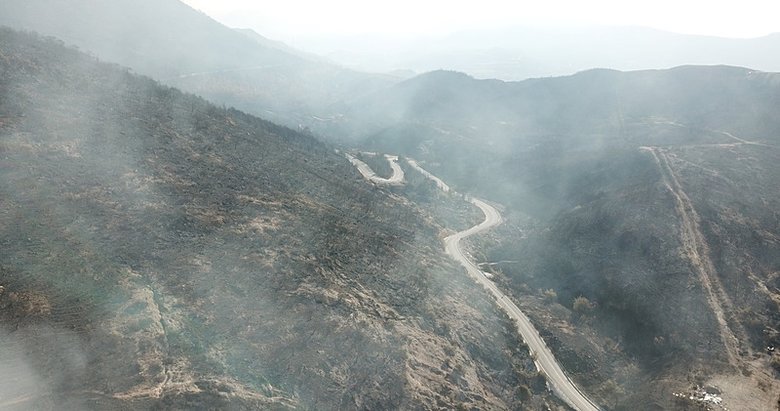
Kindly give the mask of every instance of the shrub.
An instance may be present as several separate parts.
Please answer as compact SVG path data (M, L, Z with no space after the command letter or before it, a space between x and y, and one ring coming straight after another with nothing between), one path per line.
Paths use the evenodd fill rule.
M586 297L580 296L575 298L573 304L573 310L578 313L584 314L590 312L594 308L594 304L589 300Z

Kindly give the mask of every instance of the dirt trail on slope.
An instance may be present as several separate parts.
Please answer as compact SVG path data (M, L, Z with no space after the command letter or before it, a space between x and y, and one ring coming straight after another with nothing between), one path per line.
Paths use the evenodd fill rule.
M763 143L752 141L747 140L736 136L726 131L718 130L707 130L724 135L742 144L747 145L751 145L772 148L778 148L775 146Z
M661 172L663 182L675 199L675 209L680 219L680 236L684 251L706 292L705 296L716 318L722 339L724 343L729 363L734 366L739 366L742 362L739 356L740 350L740 341L747 341L746 333L738 323L732 326L738 330L735 334L727 319L730 313L734 313L733 304L724 290L710 257L709 247L699 225L700 219L690 199L682 188L665 152L661 149L656 147L641 147L640 149L651 153Z
M732 147L736 147L742 145L747 145L758 146L777 149L780 147L760 142L748 140L737 136L727 131L712 129L708 129L698 129L704 131L723 135L737 142L734 143L725 143L703 144L695 144L683 145L687 147L721 147L725 148ZM651 121L652 124L661 125L665 125L682 128L693 130L697 130L697 128L684 124L661 118L656 118Z

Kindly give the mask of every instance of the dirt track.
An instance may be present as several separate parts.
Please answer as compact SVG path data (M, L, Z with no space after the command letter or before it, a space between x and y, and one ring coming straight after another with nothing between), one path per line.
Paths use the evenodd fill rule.
M729 363L735 366L739 366L740 341L746 341L743 330L738 331L743 338L740 340L727 321L727 316L734 310L732 302L724 290L721 284L709 254L709 247L699 225L700 219L690 199L683 189L674 171L664 150L656 147L641 147L642 151L647 151L651 153L661 172L663 182L674 198L676 211L680 220L680 239L683 246L683 250L704 289L708 303L716 318Z

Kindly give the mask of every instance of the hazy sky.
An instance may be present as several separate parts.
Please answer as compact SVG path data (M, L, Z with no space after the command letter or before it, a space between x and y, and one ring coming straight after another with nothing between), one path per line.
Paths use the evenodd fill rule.
M470 1L436 0L396 0L388 1L344 0L294 0L272 1L240 0L182 0L229 26L253 28L262 34L282 40L319 34L443 34L463 29L515 24L578 24L639 25L682 33L715 35L729 37L754 37L780 31L780 0L643 0L639 1L619 0L545 0L523 1L490 0Z

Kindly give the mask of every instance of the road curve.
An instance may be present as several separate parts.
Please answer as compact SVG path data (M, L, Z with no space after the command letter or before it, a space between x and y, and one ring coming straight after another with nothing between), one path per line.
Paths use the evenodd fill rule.
M468 229L449 236L444 239L445 250L447 254L464 266L471 277L493 295L498 305L514 320L518 331L529 348L530 353L534 358L537 369L545 375L550 389L560 398L574 409L582 411L598 411L599 407L586 397L566 375L552 353L528 318L466 255L460 247L460 240L489 229L501 223L502 217L496 209L480 199L470 198L469 201L481 209L485 216L485 220L481 223Z
M398 156L384 155L390 164L392 171L392 175L387 179L377 176L375 172L364 162L347 153L344 154L350 162L355 166L364 178L377 184L382 185L386 185L399 186L404 184L405 180L404 172L398 163Z
M489 229L501 223L502 219L500 213L493 207L482 200L474 198L467 199L481 209L485 216L485 220L477 225L444 238L445 252L464 266L471 277L493 295L498 305L514 321L519 333L527 345L538 370L546 376L548 386L556 395L573 408L580 411L600 411L599 407L586 397L565 374L552 353L528 318L466 255L460 247L460 240ZM393 175L388 179L379 178L368 165L349 154L344 154L367 180L380 184L403 184L404 174L397 163L398 157L385 155L393 169ZM440 179L422 168L413 160L407 159L410 165L426 177L432 180L444 191L450 191L449 187Z
M472 278L490 292L495 298L498 305L514 320L520 334L528 346L536 364L538 370L546 376L549 386L558 397L575 409L583 411L595 411L600 410L574 384L565 374L553 355L540 336L538 332L524 313L490 280L483 273L464 253L460 247L460 240L483 231L500 224L501 216L495 208L481 200L473 198L469 200L482 210L485 215L485 220L481 223L464 231L459 232L445 238L444 241L447 254L464 266Z

